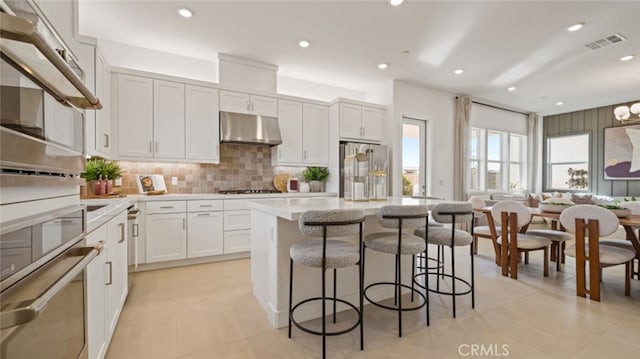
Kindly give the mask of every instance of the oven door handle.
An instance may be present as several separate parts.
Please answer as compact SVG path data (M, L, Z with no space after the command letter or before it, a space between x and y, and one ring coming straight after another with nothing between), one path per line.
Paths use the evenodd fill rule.
M45 310L50 300L52 299L62 290L79 274L85 269L94 258L98 256L102 248L98 247L84 247L78 249L84 255L82 259L62 276L58 280L36 299L27 302L28 304L22 307L0 312L0 329L3 329L27 323L36 319L41 312Z

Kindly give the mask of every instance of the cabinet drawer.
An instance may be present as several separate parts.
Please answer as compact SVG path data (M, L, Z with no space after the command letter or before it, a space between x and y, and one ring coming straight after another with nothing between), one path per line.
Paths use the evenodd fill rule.
M147 202L146 205L147 210L147 214L177 213L181 213L186 212L186 201L154 201L152 202Z
M193 201L188 201L187 204L188 212L202 212L215 211L219 211L223 210L223 200L195 200Z
M249 210L249 208L247 204L248 200L224 200L224 209L225 211L230 210Z
M251 230L240 230L242 231L224 232L224 254L239 252L249 251L251 248Z
M234 211L224 211L224 231L235 231L239 230L250 229L251 225L250 210L238 210Z

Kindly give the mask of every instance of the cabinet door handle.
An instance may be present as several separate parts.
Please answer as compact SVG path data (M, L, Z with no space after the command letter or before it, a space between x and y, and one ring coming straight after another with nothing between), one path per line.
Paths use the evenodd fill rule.
M149 141L149 152L152 153L153 153L153 141Z
M248 100L246 102L246 110L249 111L250 109L250 104Z
M205 208L214 207L212 205L200 205L201 208Z
M186 227L186 220L184 217L182 220L183 227L182 225L183 229L187 228Z
M212 214L208 213L198 213L198 216L209 216Z
M107 285L111 285L113 284L112 277L112 262L110 261L105 263L108 265L109 265L109 281L105 284Z
M105 143L104 147L107 148L109 148L109 134L104 133L106 134L104 134L105 139Z
M307 151L305 151L307 150L303 151L303 159L306 160L307 158Z
M125 236L125 224L123 223L119 223L118 225L120 228L120 233L121 239L117 242L120 243L124 242L126 237Z
M158 143L156 140L155 145L155 153L158 153Z
M132 236L134 237L138 237L139 235L139 225L136 223L134 223L132 229Z
M175 207L173 206L162 206L159 208L164 209L171 209Z

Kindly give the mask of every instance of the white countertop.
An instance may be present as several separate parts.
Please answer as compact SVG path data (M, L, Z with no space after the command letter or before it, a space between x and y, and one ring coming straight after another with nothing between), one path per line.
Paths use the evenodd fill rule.
M253 209L288 220L298 220L299 216L306 211L311 210L350 209L362 209L365 215L372 215L376 214L378 209L387 205L414 205L421 204L431 206L444 201L440 200L391 197L384 201L352 202L340 198L297 198L265 199L253 200L248 202L248 206Z
M214 193L192 194L174 194L152 195L129 195L127 198L142 202L159 201L184 200L213 200L236 199L276 199L289 198L312 197L337 197L337 193L333 193L321 192L323 193L314 192L298 193L281 193L249 194L224 194Z
M124 198L102 199L86 199L79 201L84 205L91 206L104 205L104 207L93 211L87 212L87 224L86 233L88 234L124 210L127 210L128 207L136 201L136 200L130 197Z

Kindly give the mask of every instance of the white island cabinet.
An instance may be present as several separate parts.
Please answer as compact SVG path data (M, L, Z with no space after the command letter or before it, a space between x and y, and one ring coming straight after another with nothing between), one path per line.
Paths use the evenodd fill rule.
M292 244L303 239L298 229L298 220L301 214L309 210L340 209L362 209L365 215L364 234L384 230L378 225L375 215L380 207L391 204L411 205L416 204L434 205L441 201L433 200L402 198L390 198L386 201L366 202L347 202L339 198L289 198L285 199L270 199L249 201L248 205L251 210L251 276L254 293L272 325L277 328L285 327L288 323L289 249ZM395 262L394 257L373 251L367 251L365 274L365 287L370 283L384 281L393 281ZM297 300L318 296L321 274L318 269L299 266L294 263L294 298ZM358 270L356 266L339 270L337 285L337 291L342 298L353 303L358 302ZM301 307L296 315L298 322L320 317L320 307ZM383 290L386 288L376 288L367 293L373 298L382 299L392 297L394 292ZM410 282L411 264L407 259L403 264L403 282ZM327 271L327 282L332 282L332 271ZM357 244L357 236L352 240ZM338 311L346 309L338 307Z

